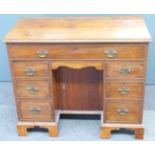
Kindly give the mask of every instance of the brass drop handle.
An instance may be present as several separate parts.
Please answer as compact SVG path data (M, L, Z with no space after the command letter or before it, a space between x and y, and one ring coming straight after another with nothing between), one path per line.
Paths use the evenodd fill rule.
M36 72L37 71L33 68L29 67L25 69L25 74L28 76L33 76Z
M120 114L119 115L123 116L128 114L129 110L126 108L122 108L115 110L118 111L116 112Z
M119 91L121 95L125 95L129 93L130 89L124 86L121 87L117 90Z
M104 52L106 56L106 57L111 58L115 58L117 54L117 51L115 50L108 50Z
M48 53L49 52L45 50L41 50L37 52L37 53L40 58L44 58L47 57Z
M37 107L32 107L31 109L30 107L30 112L34 114L39 114L41 111L41 109Z
M28 86L27 89L28 92L32 94L36 94L39 90L36 86Z
M127 75L132 72L131 68L126 67L122 67L124 68L121 68L118 72L124 75Z

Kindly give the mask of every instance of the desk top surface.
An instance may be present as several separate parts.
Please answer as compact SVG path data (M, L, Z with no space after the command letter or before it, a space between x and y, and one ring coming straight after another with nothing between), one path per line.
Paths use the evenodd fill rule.
M41 18L37 18L21 19L15 26L6 36L3 40L8 43L24 42L24 43L28 42L33 43L33 42L38 43L45 42L50 43L55 42L92 42L151 42L151 37L148 31L144 21L143 17L133 16L128 16L120 17L122 16L114 17L108 17L95 16L91 17L67 17Z

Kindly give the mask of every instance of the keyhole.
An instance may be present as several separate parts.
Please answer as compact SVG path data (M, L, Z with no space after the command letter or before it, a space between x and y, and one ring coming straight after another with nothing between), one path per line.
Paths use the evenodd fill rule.
M63 81L61 84L62 91L63 90L67 89L66 88L66 85Z

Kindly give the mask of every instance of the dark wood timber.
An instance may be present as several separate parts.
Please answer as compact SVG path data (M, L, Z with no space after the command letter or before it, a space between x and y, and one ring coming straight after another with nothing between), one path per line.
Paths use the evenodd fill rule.
M102 75L102 71L97 71L93 68L89 68L81 69L80 70L76 69L60 68L57 72L57 83L59 83L59 92L56 92L60 95L58 95L58 99L60 99L61 106L60 109L65 110L100 110L102 109L103 101L103 87L102 83L103 79Z

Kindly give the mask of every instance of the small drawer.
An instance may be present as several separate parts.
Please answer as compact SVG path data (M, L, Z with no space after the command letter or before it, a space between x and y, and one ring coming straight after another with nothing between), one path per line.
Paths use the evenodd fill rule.
M18 104L19 119L23 121L23 120L26 121L53 121L54 119L54 117L52 109L52 102L50 101L38 101L34 100L36 101L19 101Z
M115 98L126 99L126 98L141 99L143 97L144 83L142 82L117 82L107 81L105 84L105 93L106 98Z
M137 101L107 101L106 99L105 107L104 120L107 124L108 122L111 123L140 123L141 121L141 108L142 104Z
M146 46L137 44L96 44L91 44L85 43L87 44L12 44L8 45L8 49L9 53L11 59L144 59L146 52Z
M42 81L20 81L16 82L16 94L18 98L49 98L51 96L50 89L50 84L48 82Z
M49 76L48 67L48 63L44 61L41 61L37 62L39 61L33 62L35 61L31 62L33 61L14 61L12 64L13 69L13 73L15 77L24 77L28 78L35 77L47 77Z
M144 64L139 62L133 62L133 63L122 61L120 62L107 62L106 65L106 78L121 78L125 79L132 78L144 78L145 71L144 70Z
M105 58L110 60L111 59L128 59L132 60L139 59L144 59L146 57L147 47L146 45L134 44L105 44L104 46L104 50Z

